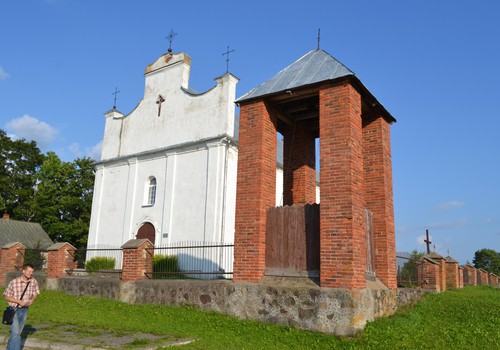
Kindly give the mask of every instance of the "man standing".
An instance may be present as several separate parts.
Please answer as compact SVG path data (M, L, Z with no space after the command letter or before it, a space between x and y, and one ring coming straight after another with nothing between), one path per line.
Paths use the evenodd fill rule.
M6 350L21 350L21 336L28 313L28 307L33 304L34 300L40 292L38 282L32 276L35 268L30 264L24 264L22 270L22 275L19 277L12 280L4 292L4 297L12 307L17 308L15 314L10 330L10 336Z

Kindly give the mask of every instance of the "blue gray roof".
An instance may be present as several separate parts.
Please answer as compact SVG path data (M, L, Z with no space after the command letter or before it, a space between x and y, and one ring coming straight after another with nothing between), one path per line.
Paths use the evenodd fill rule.
M37 248L44 249L54 244L48 235L38 223L18 221L9 219L0 219L0 246L13 242L19 242L29 248Z
M259 86L253 89L236 100L237 103L258 97L293 89L298 87L335 79L347 76L354 76L353 72L325 51L319 49L311 51L281 71L272 78Z

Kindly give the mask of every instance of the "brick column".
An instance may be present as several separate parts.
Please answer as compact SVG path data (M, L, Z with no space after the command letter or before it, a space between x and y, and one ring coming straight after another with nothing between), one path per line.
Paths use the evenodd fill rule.
M396 268L395 233L393 198L392 167L390 129L390 124L382 117L374 117L363 120L363 152L364 174L365 196L366 206L373 214L373 237L375 252L375 271L378 278L388 287L392 289L397 289Z
M434 290L439 292L441 291L440 274L440 264L433 260L428 258L424 257L417 262L418 283L421 288Z
M464 286L464 268L461 266L459 266L458 269L458 288L463 288Z
M123 282L141 280L146 277L146 272L152 272L153 268L153 259L154 251L151 249L154 248L153 244L147 239L131 239L124 244L121 248L123 249L122 278Z
M316 203L316 181L315 158L315 134L309 130L307 121L297 121L294 126L287 126L284 134L283 166L284 170L284 183L283 191L284 199L283 204L287 205L311 203Z
M24 256L22 250L24 250L25 246L18 242L12 242L3 246L1 250L0 261L0 283L5 284L6 276L8 272L16 270L21 268L24 262Z
M476 270L473 266L469 265L466 265L464 268L464 284L466 285L470 285L474 286L477 285L477 275Z
M366 285L365 275L366 265L366 239L364 217L365 202L364 195L362 140L361 98L358 92L349 84L335 86L325 86L319 91L320 123L320 173L321 195L320 220L320 285L324 287L354 289L364 289Z
M56 279L64 276L67 274L71 274L72 270L76 267L76 263L74 259L76 248L70 244L66 242L59 242L61 243L56 243L47 249L48 253L47 266L47 279Z
M459 288L459 276L458 261L457 261L450 257L447 257L446 262L446 288L449 289L455 289Z
M257 282L264 276L265 267L266 233L266 208L275 206L276 197L276 116L270 113L264 101L258 101L240 105L239 141L236 202L234 262L233 277L234 281Z

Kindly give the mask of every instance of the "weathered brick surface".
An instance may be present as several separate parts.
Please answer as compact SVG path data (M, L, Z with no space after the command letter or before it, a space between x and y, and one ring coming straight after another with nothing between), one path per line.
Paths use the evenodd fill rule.
M458 288L463 288L464 286L464 268L461 266L459 266L458 271L458 281L459 285Z
M428 259L420 259L417 265L418 281L421 288L433 290L438 292L442 291L441 286L441 264L437 262L428 260Z
M308 119L301 121L297 121L293 126L289 125L283 133L284 141L283 161L284 167L283 205L288 205L310 203L315 203L316 199L316 181L315 158L315 136L308 126Z
M459 275L458 262L448 262L447 260L446 265L446 288L449 289L455 289L459 288Z
M154 253L153 248L153 244L148 240L131 240L134 241L141 241L138 245L129 247L126 246L130 241L126 243L123 247L122 276L122 281L134 281L147 278L146 272L152 272L153 268L153 257Z
M48 248L47 269L47 278L52 279L59 278L69 273L76 267L76 263L74 260L76 249L75 247L68 243L58 243L53 246Z
M320 225L320 284L324 287L356 289L366 288L365 274L366 264L366 241L364 217L365 204L364 195L362 140L361 98L358 92L349 84L335 86L326 86L319 92L320 116L320 172L321 194Z
M465 286L470 285L474 286L477 285L477 274L476 270L473 266L469 265L465 265L464 268L464 284Z
M16 243L12 245L6 245L1 249L0 262L0 281L4 284L6 280L6 276L8 272L21 268L24 262L23 250L25 247L20 243Z
M265 264L265 251L266 209L275 205L276 181L276 116L270 112L263 100L240 105L239 146L236 204L234 262L233 277L235 281L241 281L254 282L259 280L264 276Z
M392 165L390 135L390 124L382 117L364 119L363 126L363 155L365 196L366 206L373 214L373 234L375 250L375 271L378 278L391 289L397 289L396 271L395 233L394 218L393 196Z

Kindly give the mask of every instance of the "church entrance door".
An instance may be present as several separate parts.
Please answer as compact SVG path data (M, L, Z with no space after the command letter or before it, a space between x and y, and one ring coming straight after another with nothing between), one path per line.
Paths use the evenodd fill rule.
M155 242L155 227L150 223L144 223L139 229L136 236L137 239L149 239L149 240L154 246Z

